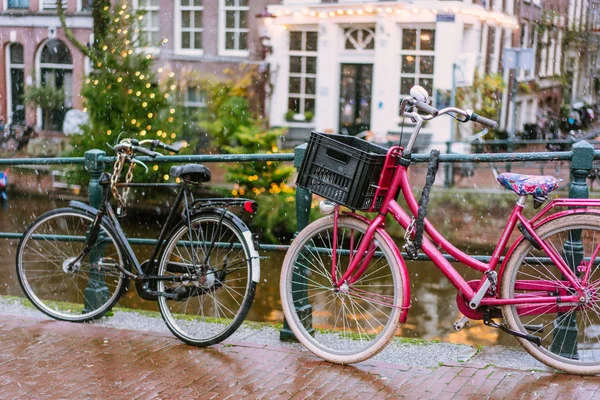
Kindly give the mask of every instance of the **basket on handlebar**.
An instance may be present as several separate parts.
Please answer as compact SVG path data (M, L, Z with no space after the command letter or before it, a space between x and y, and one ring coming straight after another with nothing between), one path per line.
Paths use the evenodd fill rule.
M386 159L387 149L352 136L312 132L297 180L297 185L305 188L318 195L354 210L369 210L373 203L382 168Z

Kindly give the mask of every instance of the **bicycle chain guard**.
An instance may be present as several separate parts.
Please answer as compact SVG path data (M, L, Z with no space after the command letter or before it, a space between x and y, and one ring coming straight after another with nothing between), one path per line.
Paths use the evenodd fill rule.
M482 306L474 310L470 308L468 300L464 298L461 292L457 292L456 301L458 309L463 315L472 320L484 320L484 311ZM479 288L480 280L474 280L466 282L475 292ZM492 318L501 318L502 316L500 309L493 309L489 311Z

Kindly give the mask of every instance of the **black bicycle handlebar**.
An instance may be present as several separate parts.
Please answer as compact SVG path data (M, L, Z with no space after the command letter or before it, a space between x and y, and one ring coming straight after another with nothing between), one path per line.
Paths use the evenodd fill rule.
M154 158L158 155L160 155L160 153L155 152L149 149L143 148L145 147L139 146L134 145L132 146L131 147L132 151L135 152L143 154L151 157Z
M158 140L154 140L152 146L154 148L159 148L167 150L171 152L178 153L180 149L179 149L175 147L164 143Z
M125 139L120 143L114 146L113 149L118 152L128 149L136 153L143 154L154 158L163 154L154 151L157 147L174 153L178 153L180 149L162 142L158 140L148 140L140 141L136 139ZM143 146L149 144L150 144L150 149Z

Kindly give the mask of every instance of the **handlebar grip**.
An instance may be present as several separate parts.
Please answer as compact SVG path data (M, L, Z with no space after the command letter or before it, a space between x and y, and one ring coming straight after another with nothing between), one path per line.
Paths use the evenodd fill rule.
M179 151L179 149L177 148L163 143L164 147L163 148L171 152L178 153Z
M133 146L131 147L133 151L139 153L144 154L153 158L157 157L157 153L141 146Z
M153 143L153 148L159 148L167 150L171 152L178 153L179 151L179 149L175 147L168 145L158 140L155 140Z
M497 122L487 118L481 116L473 112L470 117L470 120L481 124L493 129L497 128L498 124Z
M435 108L423 102L416 102L415 104L416 108L431 115L435 117L438 115L439 111Z

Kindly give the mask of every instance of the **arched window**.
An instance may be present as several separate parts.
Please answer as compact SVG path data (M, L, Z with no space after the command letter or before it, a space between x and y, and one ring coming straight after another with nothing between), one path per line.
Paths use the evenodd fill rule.
M41 51L39 68L40 74L40 84L44 86L49 85L64 91L65 95L65 102L63 106L50 111L48 121L43 120L42 115L42 128L49 130L61 130L66 111L71 108L72 102L72 71L73 67L71 54L65 43L57 39L50 39L43 47Z
M346 28L344 34L345 32L345 44L344 48L347 50L356 50L360 51L365 50L375 50L375 33L374 28L355 28Z
M7 115L11 123L22 123L25 119L25 105L23 100L24 88L24 52L23 45L16 43L8 45L7 52L7 77L9 94L8 92L8 109L9 115Z

